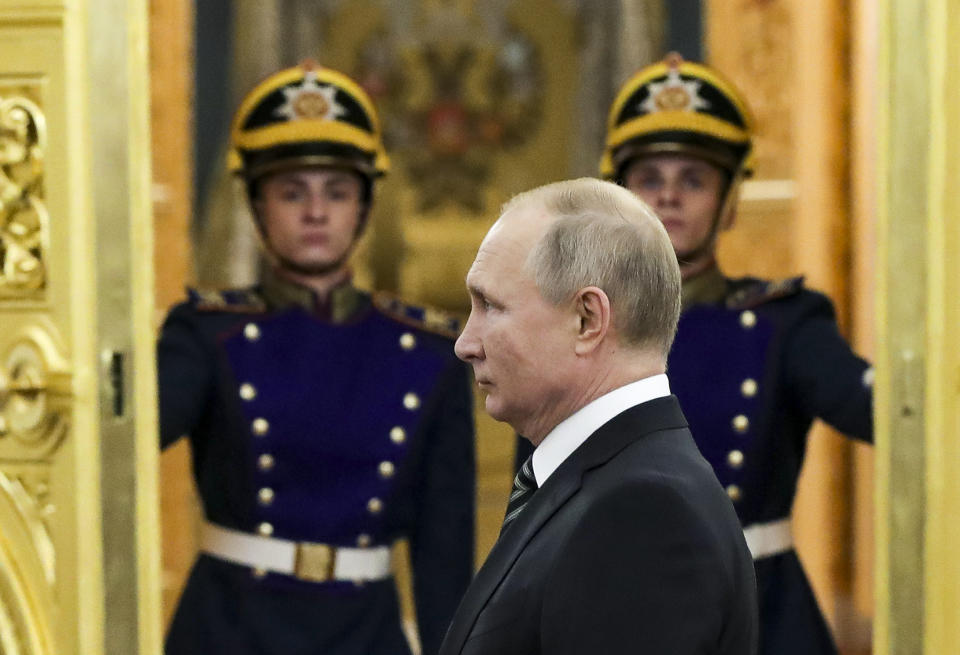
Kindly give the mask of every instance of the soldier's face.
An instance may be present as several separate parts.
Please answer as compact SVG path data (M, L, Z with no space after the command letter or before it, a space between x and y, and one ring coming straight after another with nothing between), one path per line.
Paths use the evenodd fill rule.
M303 168L275 173L261 181L258 196L254 204L268 246L283 267L302 275L325 275L344 268L359 231L365 209L362 191L362 182L358 175L347 171L325 168Z
M568 404L573 367L576 359L575 346L580 320L572 305L554 306L543 298L526 263L527 256L550 221L543 211L529 208L517 208L511 210L497 222L484 240L467 276L467 285L471 298L470 316L455 346L456 356L472 365L479 388L486 394L485 408L494 419L506 422L536 444L563 416Z
M704 246L711 235L712 226L721 209L727 181L725 173L717 166L700 159L684 155L666 154L644 157L635 161L626 169L623 179L624 186L636 194L654 209L667 231L675 252L681 262L690 255ZM726 229L729 225L720 225L720 229Z

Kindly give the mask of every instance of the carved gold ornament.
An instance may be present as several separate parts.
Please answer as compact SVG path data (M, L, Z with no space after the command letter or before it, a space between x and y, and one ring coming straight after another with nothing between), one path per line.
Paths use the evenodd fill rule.
M46 145L46 127L43 112L30 100L17 96L5 97L0 94L0 298L22 299L39 297L46 285L46 258L49 224L49 216L44 202L43 161Z
M0 458L24 459L46 456L60 444L68 429L69 378L43 332L36 330L21 336L0 352Z
M0 523L5 528L0 536L0 652L4 655L49 655L56 652L49 617L53 615L53 596L55 552L46 519L49 513L47 483L42 474L25 472L8 475L0 470Z

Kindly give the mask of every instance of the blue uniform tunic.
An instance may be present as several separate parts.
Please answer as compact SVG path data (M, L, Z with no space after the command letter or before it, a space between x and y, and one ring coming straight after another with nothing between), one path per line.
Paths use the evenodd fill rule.
M667 370L672 392L678 397L695 440L729 494L744 528L790 517L805 452L808 431L814 418L820 418L836 429L861 441L873 441L871 373L867 362L855 355L838 331L833 306L825 295L803 288L801 277L776 283L752 278L728 279L715 270L684 284L684 303ZM761 624L759 655L834 655L836 648L796 553L791 551L755 560ZM527 440L518 439L517 462L523 462L532 450Z
M410 539L418 627L425 653L436 651L473 570L474 460L471 394L466 367L455 358L445 317L380 296L372 298L348 286L335 290L329 305L317 305L311 294L270 277L262 288L214 293L192 292L188 301L173 308L164 325L158 347L161 437L164 447L186 434L191 441L194 472L206 519L221 526L285 539L351 547L387 545L404 536ZM250 569L202 553L192 570L167 639L167 653L379 655L409 652L401 628L393 579L356 584L348 581L315 583L276 573L257 575Z
M730 495L744 528L789 517L806 448L808 431L814 418L820 418L839 431L862 441L873 441L871 372L868 363L854 354L838 332L833 306L825 295L803 288L801 277L776 283L754 279L724 279L716 272L718 293L705 293L686 299L667 368L672 390L680 400L696 442ZM755 561L761 624L759 655L827 655L837 651L796 553L792 550Z

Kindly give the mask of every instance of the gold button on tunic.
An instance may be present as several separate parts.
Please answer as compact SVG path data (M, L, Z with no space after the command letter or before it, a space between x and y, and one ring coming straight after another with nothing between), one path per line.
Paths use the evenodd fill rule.
M261 334L260 328L254 323L249 323L245 325L243 333L245 337L248 341L255 341L259 339Z

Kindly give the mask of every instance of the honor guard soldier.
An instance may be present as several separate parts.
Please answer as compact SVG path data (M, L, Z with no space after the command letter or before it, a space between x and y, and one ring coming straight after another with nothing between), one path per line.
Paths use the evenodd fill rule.
M639 71L624 84L610 109L601 175L630 189L657 212L671 239L682 273L682 315L668 365L672 389L679 398L698 444L734 503L755 561L761 624L760 655L816 655L837 652L791 542L790 515L812 419L819 417L838 430L859 440L872 441L872 371L866 361L855 355L839 333L832 304L824 295L804 288L802 278L773 281L751 278L730 279L718 268L715 253L717 235L732 226L739 184L751 174L752 118L742 95L713 69L673 56Z
M409 305L391 297L363 292L352 286L346 261L368 217L375 180L389 170L378 117L366 93L346 75L306 63L275 74L256 86L241 104L232 127L231 168L244 179L268 262L256 287L216 292L195 290L167 316L158 345L161 445L167 446L186 434L191 441L194 473L204 513L199 553L166 640L167 654L266 654L391 655L410 652L402 630L391 566L391 543L409 537L419 635L425 653L435 652L473 571L475 479L472 404L467 371L452 352L458 323L436 311Z

